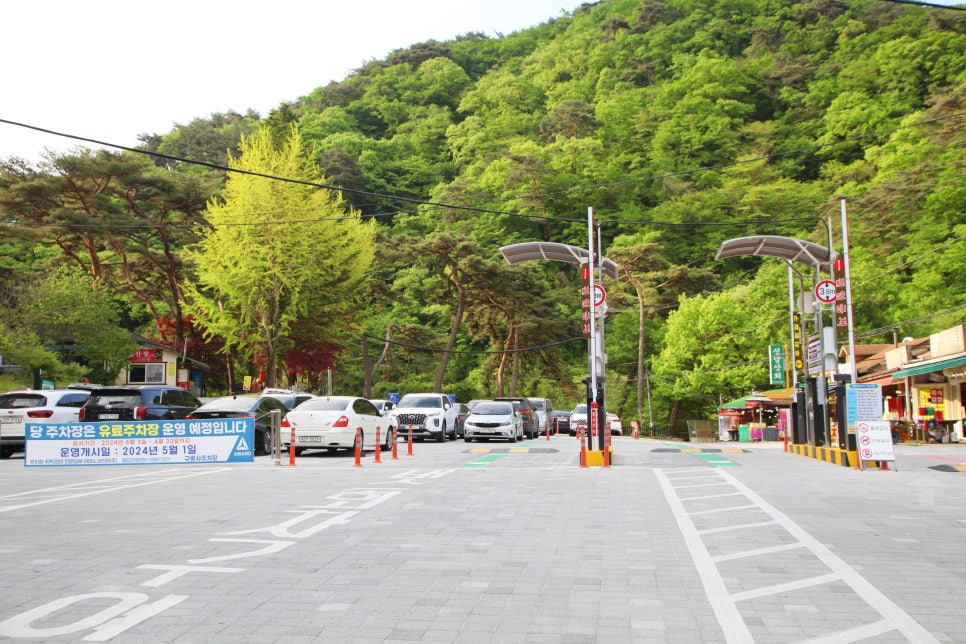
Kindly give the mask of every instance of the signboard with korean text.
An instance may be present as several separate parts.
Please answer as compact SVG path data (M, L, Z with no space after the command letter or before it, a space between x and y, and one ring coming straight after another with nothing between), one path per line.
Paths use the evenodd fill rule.
M142 349L137 350L131 357L130 362L159 362L163 361L163 352L159 349Z
M833 281L835 288L835 294L833 310L834 327L838 335L847 335L848 331L848 320L849 316L848 305L848 295L846 289L845 264L844 258L840 257L833 263Z
M25 466L141 465L252 462L254 455L254 420L250 418L228 418L230 419L145 421L47 424L26 424Z
M859 457L861 461L895 461L895 456L892 439L891 425L889 421L860 421L856 423L856 440Z
M895 461L890 421L883 421L883 399L880 385L860 383L846 385L846 409L848 432L856 435L856 446L860 463L864 461Z
M775 385L784 385L785 381L785 362L784 349L783 345L769 345L769 360L770 384Z
M590 339L592 330L591 309L591 274L589 266L585 264L581 268L581 290L580 294L581 304L581 316L582 334L584 339Z
M802 318L800 313L797 312L793 314L793 344L794 342L793 356L795 367L798 374L802 374L804 367L804 360L802 344L802 337L803 333L802 322Z

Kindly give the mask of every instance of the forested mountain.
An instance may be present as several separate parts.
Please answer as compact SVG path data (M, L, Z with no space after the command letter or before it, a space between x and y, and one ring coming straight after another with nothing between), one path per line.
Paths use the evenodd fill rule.
M119 323L159 338L182 338L212 352L236 341L199 332L200 320L184 319L176 298L197 278L185 252L208 234L206 214L220 202L226 174L176 158L226 166L237 161L238 139L268 128L281 146L294 130L326 190L341 189L344 211L377 222L366 295L301 339L311 312L293 322L281 371L315 388L325 367L333 367L336 391L372 394L438 389L463 399L502 394L546 396L565 408L583 397L587 349L582 341L577 268L549 261L507 265L497 248L525 240L587 245L587 207L594 207L605 255L620 265L620 278L607 286L608 407L626 418L649 421L638 383L645 364L656 424L681 425L687 418L708 418L719 402L767 384L766 346L788 343L787 269L780 260L748 257L716 262L714 253L726 239L758 234L790 236L840 248L839 198L848 198L856 332L868 342L891 341L894 327L903 335L919 336L963 322L966 276L966 12L875 0L603 0L533 28L496 38L469 33L449 41L420 43L360 67L342 81L317 88L261 119L255 114L220 114L144 139L144 150L165 153L153 163L106 153L69 155L37 168L5 163L0 188L7 220L28 224L6 228L3 277L8 289L61 263L78 266L113 290ZM296 245L312 211L271 212L271 232ZM237 345L238 368L256 369L264 353ZM150 233L119 233L118 224L148 220ZM74 174L91 183L88 192L58 178ZM146 183L153 197L140 204L131 189ZM8 312L7 329L23 326ZM225 385L217 369L209 382Z

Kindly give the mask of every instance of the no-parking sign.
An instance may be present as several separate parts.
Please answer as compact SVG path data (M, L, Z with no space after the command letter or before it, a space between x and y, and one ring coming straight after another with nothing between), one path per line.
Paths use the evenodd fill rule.
M857 446L859 456L862 461L895 461L895 457L892 439L891 426L888 421L859 421L855 423Z

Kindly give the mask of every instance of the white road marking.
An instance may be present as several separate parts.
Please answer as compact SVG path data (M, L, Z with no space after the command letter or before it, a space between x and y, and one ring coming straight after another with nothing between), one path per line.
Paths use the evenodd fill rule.
M709 475L716 476L718 487L736 491L700 497L680 497L679 492L697 487L689 484L677 485L680 480L698 478L694 476L675 476L673 471L655 469L655 473L697 568L707 595L727 641L734 643L754 642L754 638L738 606L739 602L775 594L785 593L813 586L837 582L847 584L856 595L878 613L883 619L831 633L808 641L816 643L841 643L859 641L897 630L910 641L918 643L938 643L937 639L897 605L829 549L788 517L722 469L709 470ZM774 553L803 547L832 572L807 578L792 579L783 583L731 593L718 567L718 563ZM690 512L684 503L699 499L708 500L739 494L751 502L740 509L753 509L767 515L771 520L698 530L691 517L713 513L706 510ZM779 526L796 541L784 545L754 549L713 557L704 543L704 536L730 531L754 529L766 526ZM738 509L725 506L722 510Z

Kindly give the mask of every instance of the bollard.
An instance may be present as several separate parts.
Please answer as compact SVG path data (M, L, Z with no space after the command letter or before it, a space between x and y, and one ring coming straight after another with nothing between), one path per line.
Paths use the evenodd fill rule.
M610 428L607 428L603 435L604 439L603 467L608 469L611 465L611 440L612 436Z
M412 424L408 424L408 455L411 456L413 455L412 428Z
M376 428L376 438L374 459L374 463L382 463L380 455L381 451L381 429L378 425Z
M639 427L637 422L633 420L631 424L632 428L632 435L633 439L638 440L639 438Z
M295 434L295 427L293 424L291 427L290 441L289 456L289 466L295 466L296 447L295 446L296 439Z
M392 432L392 460L397 460L398 458L397 450L398 432L397 428L392 427L388 430Z
M555 427L555 435L559 435L560 433L560 419L561 418L557 417L554 419Z
M546 440L550 442L550 426L549 417L546 422L545 432L546 434Z
M581 440L580 445L580 449L579 468L588 468L587 461L586 446L585 441Z
M355 458L354 467L361 467L362 438L362 428L358 426L355 438Z

